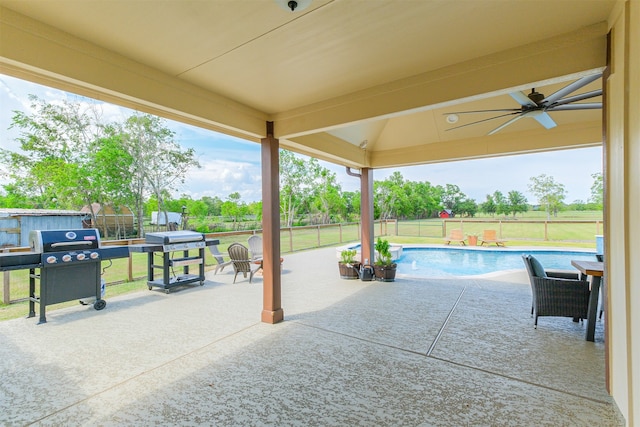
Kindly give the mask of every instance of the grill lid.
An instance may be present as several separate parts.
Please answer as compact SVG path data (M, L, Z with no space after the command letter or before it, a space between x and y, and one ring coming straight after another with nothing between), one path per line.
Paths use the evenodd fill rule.
M97 229L77 229L75 230L32 230L29 235L29 244L33 252L41 253L96 249L100 247L100 236Z
M164 245L176 243L194 242L206 240L204 234L193 231L185 230L180 230L176 231L158 232L150 233L146 233L146 243L155 244L160 244Z

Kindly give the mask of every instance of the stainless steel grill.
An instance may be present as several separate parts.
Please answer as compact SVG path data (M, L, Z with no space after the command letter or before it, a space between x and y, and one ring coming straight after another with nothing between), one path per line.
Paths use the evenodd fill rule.
M205 250L206 246L219 244L219 240L206 240L204 234L192 231L168 231L162 232L147 233L145 237L145 244L131 246L132 251L148 253L148 288L158 287L164 289L167 294L172 287L190 284L204 285ZM154 256L162 257L162 263L157 265L154 261ZM162 278L155 278L155 270L162 270ZM197 274L191 273L189 268L198 266ZM175 268L182 268L181 274L174 271ZM190 251L197 250L197 255L190 255Z

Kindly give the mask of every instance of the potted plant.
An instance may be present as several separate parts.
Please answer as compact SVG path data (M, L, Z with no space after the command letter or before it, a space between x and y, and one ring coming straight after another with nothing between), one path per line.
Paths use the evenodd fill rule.
M344 279L359 279L358 271L360 267L360 263L355 260L356 253L358 252L354 249L346 249L341 252L341 257L338 263L340 273L340 277Z
M479 235L476 233L472 233L467 235L468 241L469 246L477 246L478 239Z
M375 245L376 255L376 260L374 264L374 270L377 281L394 281L395 279L397 264L393 262L389 242L385 239L378 238Z

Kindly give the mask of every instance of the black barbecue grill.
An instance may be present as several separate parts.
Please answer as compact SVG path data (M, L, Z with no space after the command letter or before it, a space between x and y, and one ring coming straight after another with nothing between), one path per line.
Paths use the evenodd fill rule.
M77 230L32 230L29 236L30 252L3 255L0 259L0 270L30 269L29 317L35 317L35 303L40 303L40 314L39 323L46 323L45 309L47 305L78 299L78 300L95 296L94 308L101 311L107 304L102 298L101 285L101 261L130 256L128 246L118 246L100 247L100 237L97 229L79 229ZM39 280L39 295L36 294L36 280ZM35 272L39 268L39 275Z

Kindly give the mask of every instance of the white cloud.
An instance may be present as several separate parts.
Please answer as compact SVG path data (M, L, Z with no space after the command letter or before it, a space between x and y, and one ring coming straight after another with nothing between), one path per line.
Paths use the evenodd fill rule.
M206 196L217 197L225 201L232 192L239 192L245 202L257 201L261 199L261 170L259 164L240 161L218 160L210 160L203 163L201 168L191 170L183 187L177 195L185 193L196 199Z

